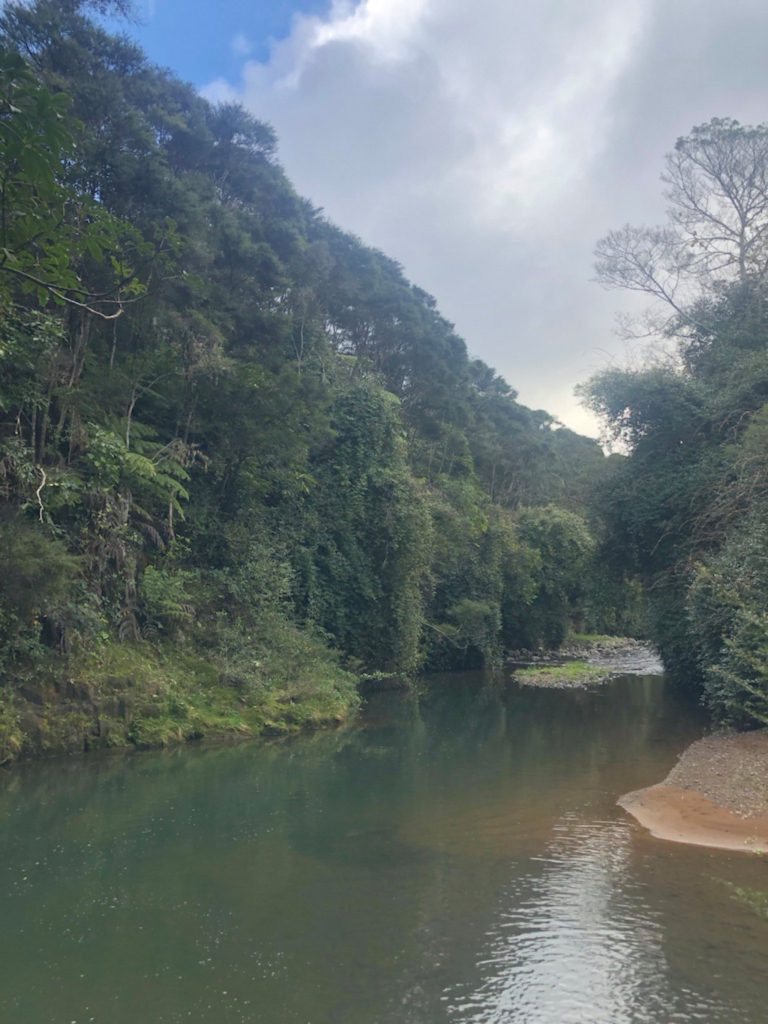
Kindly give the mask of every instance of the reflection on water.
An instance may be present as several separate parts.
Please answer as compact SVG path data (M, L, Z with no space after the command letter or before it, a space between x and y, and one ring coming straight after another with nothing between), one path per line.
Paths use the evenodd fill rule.
M690 993L668 991L663 982L667 973L663 950L663 927L659 915L644 901L641 889L627 882L631 876L632 828L627 822L601 821L586 823L568 816L554 828L555 835L540 859L543 869L541 876L517 878L503 897L498 917L488 935L488 953L478 963L485 978L473 991L451 993L451 1020L495 1022L621 1024L632 1021L715 1020L716 1005Z
M541 876L516 879L504 895L502 907L490 933L488 954L479 964L488 977L454 1011L459 1020L495 1020L618 1022L633 1019L632 1012L654 988L654 983L663 973L657 921L649 920L635 893L622 891L630 854L631 834L625 822L597 822L588 826L568 816L555 827L555 835L540 859L544 870Z
M526 690L476 674L436 678L417 696L390 692L371 699L357 727L285 743L76 760L27 767L4 776L0 792L0 1020L31 1024L99 1022L313 1024L576 1024L763 1024L768 993L768 925L734 900L726 883L768 889L765 864L759 859L662 843L647 836L614 805L617 794L658 780L703 725L695 707L667 691L661 678L625 679L593 693Z

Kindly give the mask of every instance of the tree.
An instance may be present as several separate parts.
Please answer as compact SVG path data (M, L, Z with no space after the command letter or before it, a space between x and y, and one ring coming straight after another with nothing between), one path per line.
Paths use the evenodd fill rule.
M765 643L765 588L766 434L768 391L768 320L764 303L768 284L768 125L749 127L729 119L717 119L693 129L667 157L663 177L670 206L668 226L654 229L622 228L597 244L598 278L604 284L648 293L668 307L661 331L677 339L675 358L634 371L611 369L597 375L581 390L591 408L605 419L608 434L630 453L601 489L598 502L606 533L601 550L603 560L620 572L634 573L648 594L649 629L669 671L682 682L699 684L716 717L740 724L768 721L768 656Z
M78 309L106 320L120 316L126 300L143 292L127 253L147 259L150 251L136 232L110 214L94 199L78 194L64 179L64 167L75 156L74 126L68 117L70 101L63 93L54 93L41 85L18 54L2 49L0 53L0 303L6 305L18 297L33 295L40 307L52 303ZM85 258L111 267L112 272L102 286L89 286L84 282L83 265Z
M571 512L553 506L520 509L516 518L517 533L520 541L538 556L537 593L528 607L524 609L518 627L523 642L521 646L534 647L542 644L551 647L562 643L585 591L586 574L594 545L586 524L580 517Z
M606 287L616 287L648 294L672 311L662 326L667 333L685 333L700 324L698 300L713 289L735 283L760 289L768 274L768 125L744 126L732 119L717 118L693 128L689 136L678 138L674 150L667 155L662 180L667 187L664 193L669 202L669 225L662 227L634 227L627 225L606 235L596 246L596 279Z

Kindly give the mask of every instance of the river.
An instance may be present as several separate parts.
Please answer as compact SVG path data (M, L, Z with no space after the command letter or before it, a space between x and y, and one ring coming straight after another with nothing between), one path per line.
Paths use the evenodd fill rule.
M732 887L768 889L768 868L760 858L665 843L650 837L614 805L619 794L660 780L706 724L694 703L670 690L661 677L625 677L594 691L531 690L477 673L431 678L414 694L391 690L371 697L355 726L288 741L68 759L18 767L0 777L0 1021L18 1024L449 1024L764 1024L768 1002L768 924L736 898Z

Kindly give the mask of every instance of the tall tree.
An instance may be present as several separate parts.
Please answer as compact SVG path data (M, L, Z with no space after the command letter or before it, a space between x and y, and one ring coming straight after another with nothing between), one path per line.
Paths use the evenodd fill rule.
M662 227L625 227L611 232L596 245L596 276L603 285L645 293L660 301L668 313L664 325L667 330L687 332L700 326L698 301L722 285L733 282L760 289L768 274L768 125L744 126L732 119L718 118L692 129L690 135L678 139L673 151L667 155L662 179L669 204L669 223Z

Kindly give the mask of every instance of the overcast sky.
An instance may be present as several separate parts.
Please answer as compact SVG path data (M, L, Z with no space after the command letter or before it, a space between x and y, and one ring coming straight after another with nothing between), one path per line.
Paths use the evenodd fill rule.
M597 238L626 222L655 224L665 217L659 177L663 154L694 125L716 116L731 116L750 124L768 119L768 2L760 0L588 0L338 0L223 0L190 6L169 0L141 0L146 16L142 39L154 60L171 65L212 99L237 99L278 130L281 161L296 187L339 224L400 261L411 279L434 295L441 309L466 339L470 352L495 366L531 406L547 408L572 428L595 434L597 427L573 396L574 385L610 362L636 358L615 334L614 315L627 301L592 284L592 251ZM178 19L184 7L186 38L184 54L173 53L161 19Z

